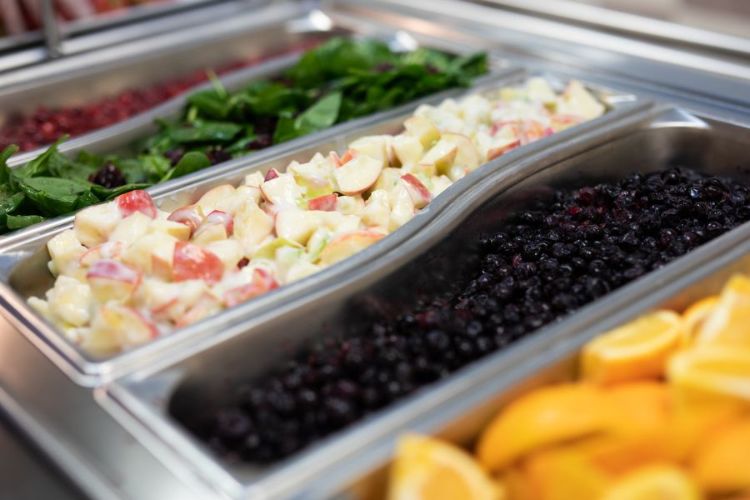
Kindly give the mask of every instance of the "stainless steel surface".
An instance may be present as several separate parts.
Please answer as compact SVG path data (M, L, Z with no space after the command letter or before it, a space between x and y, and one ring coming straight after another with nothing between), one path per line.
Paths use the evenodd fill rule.
M61 38L58 24L57 23L55 9L53 4L53 0L42 0L41 5L42 12L43 30L46 46L50 57L59 57L61 54Z
M321 280L336 279L358 266L356 259L366 262L376 256L390 251L413 235L467 186L481 181L486 169L455 184L408 224L385 240L367 249L362 256L342 262L311 277L281 288L250 302L222 312L210 318L108 359L98 359L86 354L70 343L26 304L25 297L40 296L51 287L53 280L46 267L48 257L45 245L49 238L71 226L72 218L64 219L67 223L54 226L43 224L0 246L0 302L5 308L4 314L56 363L80 384L98 384L124 373L136 366L153 363L181 345L212 336L229 324L251 318L264 311L281 306L296 296L303 296L318 288ZM403 121L415 107L415 103L313 137L305 138L249 159L229 163L224 167L212 169L188 180L167 184L154 193L155 201L162 209L171 210L190 203L214 186L225 183L239 184L249 172L274 168L283 171L291 160L307 160L317 151L344 150L349 141L365 135L391 133L399 130ZM548 137L494 161L489 165L504 165L574 137L579 133L610 123L648 105L631 96L602 91L598 93L613 109L603 117ZM521 81L528 76L521 72L512 72L486 78L477 88L493 88ZM466 89L448 91L421 101L436 103L448 96L463 93Z
M547 327L501 352L495 354L341 432L323 440L299 454L266 469L227 463L214 457L167 414L168 408L184 415L211 406L224 397L235 381L252 379L299 346L317 335L345 335L355 318L366 317L366 309L358 306L386 296L388 305L407 304L415 289L439 289L441 285L424 279L424 265L449 260L446 282L462 272L460 264L477 234L502 223L487 214L503 214L528 203L529 199L550 193L551 188L619 178L632 171L652 171L676 164L707 172L734 176L750 183L750 168L739 168L750 139L747 128L699 117L675 108L650 111L554 148L503 168L486 169L482 181L461 192L416 235L401 243L398 249L369 262L338 281L330 281L313 293L239 324L222 326L222 333L182 352L180 361L166 360L114 382L108 390L117 416L145 446L170 452L181 467L198 471L217 488L230 492L241 486L273 496L294 496L304 490L306 495L334 482L332 477L347 478L342 471L360 464L362 450L378 449L408 423L428 418L436 408L490 376L513 370L528 348L543 353L536 345L548 345L547 338L559 331L578 331L620 309L623 303L645 296L697 266L716 258L750 236L750 225L743 226L573 314L564 321Z
M725 33L720 33L667 21L568 0L476 0L475 3L485 4L512 11L526 13L543 18L561 20L561 21L627 35L639 39L645 39L690 50L705 52L718 57L735 57L738 61L750 57L750 39Z

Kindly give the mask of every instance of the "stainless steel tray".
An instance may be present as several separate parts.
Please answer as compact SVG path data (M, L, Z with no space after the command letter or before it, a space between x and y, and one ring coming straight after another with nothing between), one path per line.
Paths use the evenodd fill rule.
M698 116L680 109L662 106L598 128L573 140L523 158L509 165L491 164L484 168L481 182L472 182L415 235L375 260L364 254L350 259L358 268L347 275L321 284L319 289L257 316L233 324L222 322L216 335L181 351L177 360L164 359L112 383L102 404L147 448L166 457L176 473L191 474L225 494L238 498L258 493L272 497L310 496L321 483L329 484L344 469L354 467L364 450L378 450L407 424L439 414L435 409L463 392L473 395L475 387L489 376L513 370L530 347L558 335L557 331L579 331L621 309L623 305L660 289L662 285L727 252L750 235L750 224L744 225L569 316L566 320L545 328L510 347L464 369L444 381L432 385L271 467L259 468L226 462L213 456L168 414L168 407L183 413L218 401L233 381L250 379L320 332L343 334L358 311L353 305L380 296L389 296L391 304L420 285L426 260L449 254L452 262L461 262L471 235L488 228L486 213L506 213L551 188L622 177L629 172L658 170L675 163L707 172L734 176L750 182L750 168L739 168L750 140L748 128ZM460 273L460 265L450 271Z
M387 469L398 435L409 431L435 435L471 449L480 433L503 406L530 390L544 385L575 380L580 349L590 340L600 334L634 319L652 310L663 308L681 311L697 300L719 292L728 279L735 273L750 273L750 239L735 237L736 245L726 247L726 251L715 254L673 280L651 280L648 294L634 294L612 303L583 322L568 322L524 343L510 356L499 357L492 363L486 363L463 375L474 379L470 391L453 390L449 396L446 389L443 400L427 409L423 408L400 422L399 428L362 454L351 467L342 464L345 470L336 472L335 478L307 485L305 498L383 498L387 481Z
M361 264L397 248L420 230L467 187L484 181L483 177L496 169L502 169L520 159L574 139L580 134L615 122L649 105L630 95L602 89L595 91L612 109L604 116L543 139L495 160L452 186L411 221L392 235L356 256L321 272L173 333L107 359L91 357L58 333L26 304L25 297L40 296L53 285L53 279L46 266L47 257L46 242L57 233L72 226L72 217L65 218L65 223L53 226L44 224L26 231L9 242L0 242L0 305L4 314L77 383L95 385L123 374L135 367L153 363L166 356L180 345L193 343L221 332L228 325L250 320L264 312L281 307L294 298L314 293L325 280L337 280ZM225 183L239 184L249 172L274 168L283 171L291 160L306 160L318 151L343 150L348 142L359 136L398 132L404 120L414 108L414 103L352 124L338 130L322 134L323 141L313 137L280 146L273 152L259 154L246 160L230 162L224 166L211 169L180 183L169 183L154 194L155 201L162 209L171 210L192 202L214 186ZM515 70L485 79L475 87L475 91L521 82L529 75ZM445 92L421 101L436 103L448 96L467 91L463 89ZM558 88L564 84L549 74L549 78Z
M380 26L361 25L357 23L337 23L319 10L305 15L286 16L263 28L249 34L257 47L290 46L299 41L302 33L308 33L308 40L325 38L336 34L358 37L378 38L386 41L395 48L412 49L422 45L458 54L481 50L480 46L425 36L411 36L408 32ZM58 149L64 154L73 155L85 149L98 154L132 151L133 143L156 132L155 118L172 118L179 115L185 104L189 93L184 93L156 107L123 121L62 143ZM436 97L430 96L366 117L355 119L303 137L231 160L168 182L154 185L148 190L156 196L202 179L240 168L251 159L258 160L284 154L288 147L298 147L318 141L324 141L355 128L400 114ZM228 90L237 90L252 81L277 75L299 59L299 53L279 57L249 68L243 69L224 75L220 79ZM51 219L24 229L0 236L0 245L24 240L31 234L40 233L44 234L63 224L68 224L74 219L71 215ZM12 168L16 168L30 161L44 152L46 148L41 148L13 156L7 163ZM516 69L498 58L490 57L490 73L486 78L508 74ZM70 83L77 92L81 91L80 79L87 75L80 74ZM444 97L459 94L462 89L453 89L436 94ZM193 91L210 88L211 82L192 88ZM44 93L49 93L54 81L40 89ZM33 90L26 89L24 95L33 94ZM144 67L154 69L151 64L146 63Z

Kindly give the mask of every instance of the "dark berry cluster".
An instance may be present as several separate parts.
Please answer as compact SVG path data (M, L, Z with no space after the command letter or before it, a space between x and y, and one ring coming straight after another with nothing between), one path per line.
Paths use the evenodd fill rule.
M453 293L438 299L419 298L420 305L393 318L386 313L365 327L354 327L344 338L323 336L269 374L240 386L227 405L202 415L175 415L223 456L255 463L266 463L283 458L428 384L445 377L464 366L565 315L684 254L750 218L750 189L736 182L683 169L674 169L653 173L632 175L621 181L555 193L551 200L540 201L502 223L502 230L481 237L475 272L464 279Z

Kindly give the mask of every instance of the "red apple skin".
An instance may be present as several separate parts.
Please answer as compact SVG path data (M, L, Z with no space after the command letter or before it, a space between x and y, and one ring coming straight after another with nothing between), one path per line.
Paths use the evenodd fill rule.
M223 224L226 230L227 236L231 236L233 233L233 216L230 214L220 210L214 210L208 214L204 222L210 224Z
M329 158L332 163L334 167L338 167L342 165L341 159L336 151L331 151L329 154Z
M264 179L264 183L275 178L279 177L279 176L278 172L274 169L270 169L265 175Z
M518 139L511 143L501 148L493 149L488 152L488 161L498 157L519 146L520 146L520 140Z
M123 217L126 217L136 212L140 212L153 219L157 217L157 209L151 196L146 192L142 190L135 190L121 195L115 198L118 207Z
M203 220L197 211L194 205L189 205L176 210L169 215L167 219L171 221L181 223L187 225L191 230L191 236Z
M332 193L314 198L308 201L308 206L309 210L326 211L336 211L337 200L338 198L336 194Z
M209 283L215 283L221 280L224 270L224 266L220 259L215 254L196 245L186 242L180 241L175 244L173 256L173 269L172 274L174 282L177 282L194 279L201 279Z
M263 269L254 269L253 282L245 285L228 290L223 295L223 301L227 307L232 307L239 304L266 293L271 290L277 288L278 284L274 278Z
M340 157L338 165L339 167L345 164L357 156L357 154L356 150L349 149Z
M107 279L129 283L137 287L141 280L141 273L116 260L104 259L93 263L86 275L87 279Z
M412 173L408 173L401 176L402 181L403 180L415 189L418 193L420 197L424 200L424 204L427 204L432 199L432 195L425 185L416 177Z

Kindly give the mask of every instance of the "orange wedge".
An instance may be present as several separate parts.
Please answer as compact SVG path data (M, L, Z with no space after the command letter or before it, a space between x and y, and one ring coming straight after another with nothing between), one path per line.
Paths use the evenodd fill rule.
M740 275L734 275L727 283L722 290L718 302L699 328L696 338L696 343L700 345L709 344L729 345L744 347L750 347L750 278Z
M667 465L649 465L622 476L600 499L606 500L701 500L701 495L697 487L688 475L678 467Z
M704 490L717 494L734 492L746 490L750 491L750 418L745 418L725 427L722 431L717 433L698 450L693 461L692 467L693 475Z
M501 500L501 492L494 481L489 478L475 460L463 450L440 440L417 435L408 435L401 438L398 444L394 463L392 467L388 498L393 500Z
M480 462L487 470L498 471L530 452L542 447L548 446L605 431L610 428L615 417L603 390L590 384L561 384L538 389L514 401L490 423L481 436L477 448L477 454Z
M704 298L690 305L683 313L683 318L684 328L683 332L685 336L683 344L685 346L692 344L705 321L715 308L719 301L719 295L713 295Z
M609 402L615 409L617 416L614 423L614 427L618 434L630 436L634 435L638 436L651 433L662 432L669 422L671 410L671 397L669 389L666 383L651 381L640 381L612 386L606 390L606 396Z
M659 377L663 375L666 360L680 346L683 336L683 324L680 316L672 311L656 311L600 336L588 343L583 350L581 360L582 375L585 379L600 383L606 384Z
M572 449L553 449L551 450L543 450L530 456L526 462L526 468L529 481L533 484L537 500L595 499L600 497L609 485L610 478L587 460L585 456Z
M709 345L679 353L672 357L668 365L668 377L682 404L692 407L710 404L750 403L750 348L732 347Z

